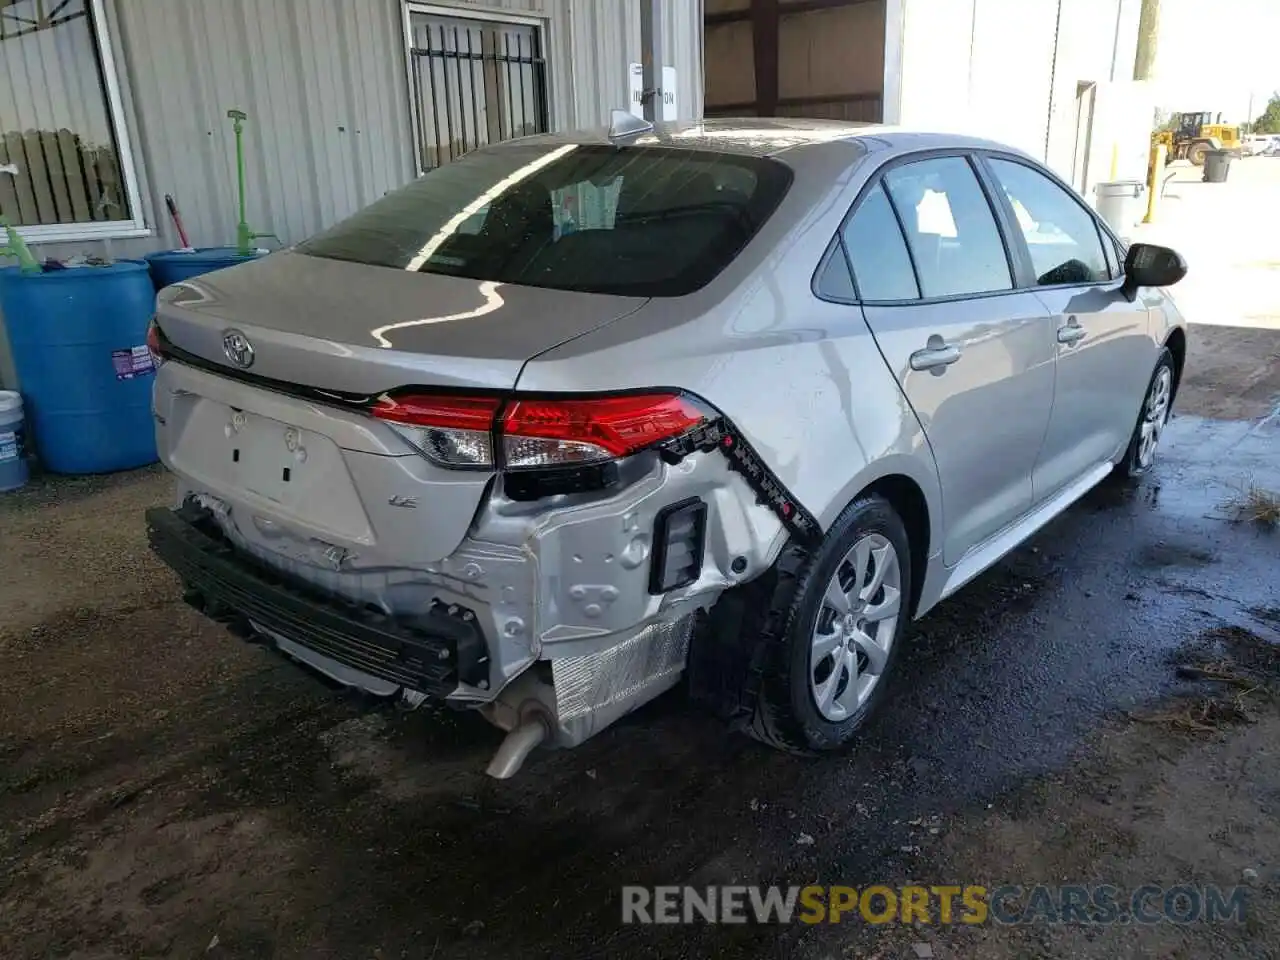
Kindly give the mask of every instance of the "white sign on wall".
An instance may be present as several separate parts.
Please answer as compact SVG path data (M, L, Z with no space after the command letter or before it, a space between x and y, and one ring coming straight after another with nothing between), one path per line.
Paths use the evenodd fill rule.
M678 107L676 95L677 73L673 67L664 66L662 73L662 107L660 119L664 122L674 122L678 116ZM643 66L639 63L631 63L628 67L629 95L629 108L631 113L640 118L644 118L644 108L642 100L643 86Z

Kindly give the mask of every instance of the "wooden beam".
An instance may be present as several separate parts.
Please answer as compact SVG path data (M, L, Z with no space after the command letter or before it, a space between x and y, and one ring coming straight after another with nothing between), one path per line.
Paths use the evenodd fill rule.
M772 116L776 114L779 86L779 35L780 23L779 0L752 0L751 10L756 104L759 116Z
M794 2L785 2L780 4L781 14L801 13L834 8L853 6L864 3L882 3L884 0L794 0ZM704 23L709 26L718 24L754 20L754 8L743 8L743 9L724 11L705 14Z
M879 92L859 92L844 94L828 94L780 98L775 103L775 108L799 107L826 104L836 104L876 102L882 98ZM714 112L725 115L749 110L754 111L758 109L758 104L755 100L721 104L705 104L705 111L709 113ZM758 116L767 116L763 112Z

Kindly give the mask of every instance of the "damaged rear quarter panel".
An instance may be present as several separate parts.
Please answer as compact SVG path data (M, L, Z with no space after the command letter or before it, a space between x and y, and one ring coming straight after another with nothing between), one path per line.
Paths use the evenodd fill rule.
M929 507L930 544L941 544L942 508L936 468L919 422L882 357L859 306L821 301L811 292L811 278L863 183L891 154L865 142L856 154L833 148L780 157L796 168L795 183L779 208L733 263L703 289L683 298L656 298L633 314L538 355L526 364L517 383L520 390L589 392L666 387L688 390L715 406L751 444L790 494L827 529L857 493L885 475L907 475L920 488Z
M722 590L762 570L786 534L779 519L759 503L740 476L732 473L723 457L713 452L692 454L677 464L666 464L653 453L640 454L624 465L624 485L620 490L526 502L511 500L498 485L466 541L448 562L451 567L472 565L480 571L475 579L488 596L503 678L509 680L533 660L591 654L621 641L645 624L678 617L713 603ZM648 592L655 517L664 506L695 496L708 504L706 547L701 574L693 584L658 596Z

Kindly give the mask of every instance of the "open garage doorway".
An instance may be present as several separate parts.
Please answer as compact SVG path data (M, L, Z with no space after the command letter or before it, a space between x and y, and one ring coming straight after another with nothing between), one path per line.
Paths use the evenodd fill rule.
M886 0L705 0L705 116L790 116L878 122L883 119L884 101Z

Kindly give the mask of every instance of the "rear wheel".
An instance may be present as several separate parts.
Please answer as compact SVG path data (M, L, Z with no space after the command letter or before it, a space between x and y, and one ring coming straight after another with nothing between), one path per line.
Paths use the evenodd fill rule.
M1132 478L1144 475L1154 463L1160 441L1170 416L1175 387L1175 373L1173 356L1167 348L1163 348L1155 366L1131 440L1124 457L1116 467L1115 475L1121 478Z
M1209 144L1203 141L1199 141L1194 143L1189 147L1187 157L1194 166L1203 166L1205 160L1205 156L1209 148Z
M830 751L849 743L883 697L888 676L898 656L909 613L911 590L910 546L905 528L889 502L874 494L855 501L839 517L798 580L781 579L783 595L774 595L774 608L765 619L766 631L777 629L777 635L764 638L770 655L750 731L760 741L795 752Z

